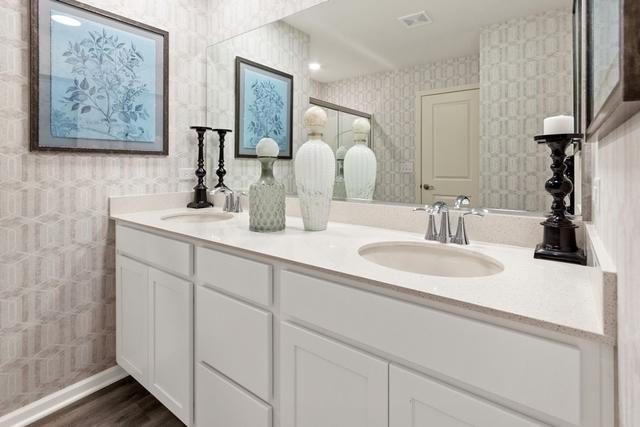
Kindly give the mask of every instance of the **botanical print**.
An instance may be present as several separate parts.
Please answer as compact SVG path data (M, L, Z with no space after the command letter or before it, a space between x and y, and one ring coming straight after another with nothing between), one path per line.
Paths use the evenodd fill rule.
M63 138L154 142L156 138L156 57L154 40L91 21L77 16L73 16L82 25L70 26L51 20L51 132L54 137ZM52 15L61 13L51 10Z
M265 74L247 67L244 71L244 86L243 113L244 119L243 126L244 136L242 144L244 149L254 150L260 139L267 137L273 138L278 143L281 152L287 152L289 144L289 104L289 92L291 88L289 81L279 76L273 76Z

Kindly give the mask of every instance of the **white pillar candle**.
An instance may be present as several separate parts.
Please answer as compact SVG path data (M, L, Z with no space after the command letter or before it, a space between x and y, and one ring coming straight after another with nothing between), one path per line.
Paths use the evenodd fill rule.
M549 117L544 119L544 128L543 135L565 134L569 134L574 133L574 116L569 116L561 115L559 116Z

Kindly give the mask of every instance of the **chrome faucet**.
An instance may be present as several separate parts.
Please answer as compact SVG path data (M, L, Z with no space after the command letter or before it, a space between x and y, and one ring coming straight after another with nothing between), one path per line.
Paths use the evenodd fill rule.
M442 243L449 243L451 236L451 231L449 215L449 209L446 203L442 201L437 201L433 206L433 214L440 214L440 226L437 235L436 240Z
M470 200L468 196L463 195L459 195L455 200L454 207L456 209L461 209L466 206L470 205Z
M474 208L460 213L455 235L451 234L449 211L448 205L442 201L436 201L433 205L415 208L414 211L425 211L428 216L428 220L427 229L425 235L425 240L436 241L446 244L451 243L465 245L469 244L465 226L464 217L468 215L474 215L484 217L489 211L483 208ZM470 200L468 196L460 195L455 199L454 208L460 211L470 204ZM440 214L440 227L436 229L435 220L435 214Z
M222 210L225 212L229 212L238 213L243 212L241 202L241 196L247 194L243 192L237 193L227 187L218 187L210 192L212 202L213 200L213 196L219 192L225 194L225 199L224 204Z
M457 230L455 236L451 238L451 243L463 245L468 245L469 241L467 236L465 223L464 218L468 215L473 215L483 217L488 214L488 210L483 208L473 208L469 211L460 214L458 218Z
M430 206L419 207L414 209L414 211L423 211L427 213L428 218L427 229L425 235L425 240L436 241L443 243L448 243L451 237L450 232L448 206L443 201L439 201ZM436 227L435 222L435 214L441 214L441 221L439 231Z

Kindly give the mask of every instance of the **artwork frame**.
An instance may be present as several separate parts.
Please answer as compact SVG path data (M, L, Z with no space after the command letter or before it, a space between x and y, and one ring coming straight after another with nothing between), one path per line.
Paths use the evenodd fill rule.
M616 11L607 14L606 6L610 7L612 3L601 0L586 0L586 34L587 38L586 59L587 78L586 97L586 111L587 139L603 138L612 131L640 110L640 0L618 0ZM609 61L604 62L612 72L604 73L600 58L608 52L614 52ZM601 78L603 74L610 78L609 82ZM608 28L609 34L602 34ZM608 84L603 91L603 83Z
M30 0L30 151L47 151L168 155L169 151L169 32L74 0ZM113 67L99 65L95 58L96 52L112 52ZM108 76L99 81L97 75ZM105 37L98 43L99 35Z
M255 145L263 137L270 137L276 140L280 148L279 159L293 159L293 104L294 76L284 72L236 55L235 64L235 158L256 158ZM266 88L269 92L269 97L274 97L284 105L275 104L279 107L276 111L270 110L267 117L260 121L250 119L256 117L251 107L256 105L256 100L264 97L257 97L255 91ZM253 94L247 90L248 83L254 90ZM264 83L255 89L252 83ZM270 105L274 105L269 98Z

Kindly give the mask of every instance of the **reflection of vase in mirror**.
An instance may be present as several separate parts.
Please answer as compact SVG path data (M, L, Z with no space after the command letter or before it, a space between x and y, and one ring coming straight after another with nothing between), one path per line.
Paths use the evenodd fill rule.
M347 152L347 148L344 145L339 147L336 151L336 177L334 185L333 198L343 200L341 199L346 199L346 190L344 176L344 159Z
M249 193L250 205L249 209L250 225L250 230L258 232L269 232L280 231L285 228L285 186L275 180L273 173L273 165L277 158L279 151L278 143L270 138L263 138L258 143L256 147L256 152L258 160L261 164L261 175L257 182L251 185Z
M322 108L314 106L305 111L304 120L305 126L308 130L309 140L302 145L296 153L295 162L295 178L302 216L305 230L312 231L318 231L325 230L327 225L335 177L335 158L332 150L322 139L322 133L327 121L327 114Z
M374 195L376 178L377 164L375 153L367 146L367 137L371 127L369 121L364 118L358 118L353 122L354 145L347 151L344 161L344 177L347 199L372 200Z

